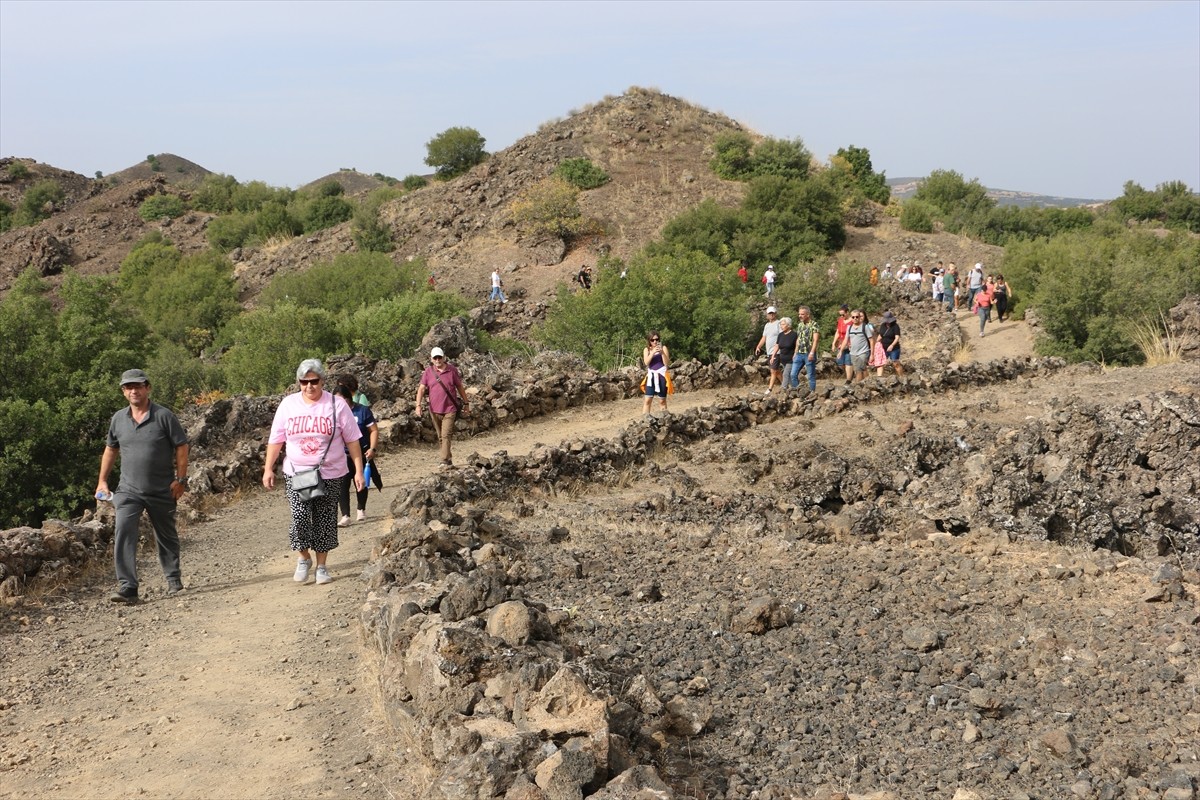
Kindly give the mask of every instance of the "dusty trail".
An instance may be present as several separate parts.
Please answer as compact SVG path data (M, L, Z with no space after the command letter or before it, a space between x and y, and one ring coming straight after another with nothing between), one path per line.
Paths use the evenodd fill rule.
M287 549L284 493L255 491L184 532L183 557L186 592L168 600L152 550L140 558L145 601L132 609L105 603L112 566L100 564L92 584L55 593L0 617L0 797L79 798L192 798L391 797L405 766L393 753L374 706L355 620L365 592L358 576L370 557L372 542L389 528L388 509L399 490L436 468L434 448L403 448L378 459L387 488L370 496L367 521L342 530L341 545L329 558L335 581L325 587L291 581L294 557ZM613 435L643 412L640 399L574 409L456 442L455 453L460 463L468 454L521 453L566 439ZM1027 354L1030 340L1022 325L989 326L988 336L978 340L974 316L959 318L974 358ZM711 403L723 392L704 391L671 397L674 412Z
M111 567L101 564L93 584L44 597L42 605L6 613L0 624L0 797L79 798L196 798L389 797L390 771L404 768L388 756L369 690L365 689L355 617L365 593L358 575L369 559L372 541L390 527L387 512L398 490L435 469L436 449L406 448L378 459L387 487L369 497L367 521L342 530L341 545L329 558L335 581L326 587L292 582L293 556L287 549L284 493L256 491L183 534L185 593L168 600L152 550L139 555L145 601L132 609L106 603ZM565 437L611 436L642 413L640 399L575 409L455 443L456 455L527 452L540 443L556 443ZM673 411L713 402L715 391L673 396Z

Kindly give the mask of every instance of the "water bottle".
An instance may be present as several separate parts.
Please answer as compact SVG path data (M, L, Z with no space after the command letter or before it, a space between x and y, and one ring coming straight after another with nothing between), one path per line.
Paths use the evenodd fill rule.
M98 500L104 502L111 502L113 498L113 493L109 491L102 491L104 490L96 492L95 497Z
M364 468L363 475L364 473L364 489L369 490L371 483L371 466L370 462L367 462Z

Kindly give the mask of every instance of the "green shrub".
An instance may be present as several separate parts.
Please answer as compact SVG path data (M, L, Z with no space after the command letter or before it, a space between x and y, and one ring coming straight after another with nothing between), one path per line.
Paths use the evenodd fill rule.
M202 179L198 188L192 193L191 202L194 208L211 213L220 214L228 213L233 210L233 196L239 185L236 179L232 176L221 174L208 174Z
M177 409L194 402L204 394L224 390L226 385L222 369L218 364L205 361L195 355L195 351L190 348L169 342L163 342L145 368L152 378L154 400L169 407Z
M316 189L316 196L321 198L338 197L344 194L344 187L338 181L330 179L319 184Z
M16 226L16 221L13 206L0 197L0 233L11 229Z
M16 180L23 180L29 177L31 173L28 165L24 161L13 160L8 167L8 172L11 177Z
M323 309L301 305L291 301L285 301L266 308L258 308L234 318L220 333L217 341L229 347L219 361L226 380L226 390L231 393L268 394L281 392L294 382L295 370L302 360L313 357L325 358L339 349L340 342L335 315Z
M427 153L424 163L435 168L435 176L440 180L448 180L466 172L472 167L484 161L488 154L484 151L485 140L476 129L466 127L452 127L434 137L426 143Z
M900 223L902 229L914 232L925 233L930 233L934 231L934 221L937 214L937 209L929 203L918 199L909 199L901 204Z
M1163 237L1110 224L1096 224L1088 229L1068 232L1049 238L1014 242L1007 247L1000 270L1012 288L1015 314L1035 306L1045 334L1036 342L1040 353L1064 356L1072 361L1085 360L1122 364L1139 363L1145 355L1132 334L1131 321L1156 318L1177 303L1185 294L1200 292L1200 240L1182 232Z
M844 303L854 308L864 308L871 320L878 322L878 317L895 298L882 287L871 286L869 280L870 267L854 261L837 260L830 264L808 263L799 265L790 272L788 280L777 287L776 304L782 310L779 316L791 316L795 321L797 308L801 305L808 305L821 330L820 348L825 351L831 346L840 305Z
M554 173L572 185L582 190L587 190L597 188L610 181L610 176L601 168L586 158L572 158L560 162Z
M318 264L305 271L277 275L260 295L260 303L268 306L284 302L293 302L305 307L320 308L336 313L353 310L391 296L409 292L422 291L427 288L425 262L419 259L399 265L382 253L343 253L330 262Z
M55 209L65 199L65 194L60 184L52 179L45 179L34 184L23 194L16 220L18 225L31 225L49 217Z
M647 331L659 330L675 361L691 358L713 361L722 353L741 354L751 345L752 322L737 284L737 275L704 254L694 251L637 256L630 262L625 278L619 277L622 263L602 258L593 291L573 293L561 286L548 311L546 322L534 334L548 347L576 352L600 370L639 364Z
M851 145L846 148L839 148L836 154L831 160L831 169L835 171L845 171L848 185L847 189L855 189L868 199L876 203L887 204L891 197L891 191L886 182L886 173L874 171L868 149ZM846 193L853 194L852 190Z
M729 132L718 135L714 142L715 155L710 165L716 175L725 179L745 181L764 176L773 176L792 179L802 179L808 176L812 157L799 138L792 140L783 140L768 137L756 143L748 134L741 132Z
M1123 219L1147 222L1156 222L1170 228L1200 233L1200 199L1183 181L1172 181L1161 184L1151 193L1133 181L1128 181L1124 186L1124 194L1111 202L1111 209Z
M271 187L261 181L252 181L245 184L236 185L232 190L230 198L231 210L242 212L256 212L271 204L285 207L295 198L295 192L289 189Z
M303 226L304 232L313 232L335 226L352 218L354 214L354 206L344 198L340 196L323 195L308 205L304 219Z
M946 230L955 233L976 233L983 220L995 205L995 201L988 197L985 189L976 178L967 183L959 172L948 170L935 170L919 184L913 198L930 204L934 207Z
M343 348L370 357L396 361L411 356L428 330L437 322L463 314L470 306L459 297L441 292L423 291L402 294L382 300L352 312L341 326Z
M256 227L256 215L252 213L231 213L212 220L206 230L206 236L211 246L223 252L228 252L236 248L245 246L255 233Z
M410 174L403 179L402 184L403 188L408 191L413 191L422 188L428 184L428 180L422 176L414 174Z
M381 208L383 204L402 195L402 190L389 187L382 187L371 192L355 212L352 233L356 247L361 251L384 253L391 252L394 248L391 228L381 220Z
M175 195L161 194L149 197L139 206L139 214L142 219L148 222L166 218L176 218L184 214L185 208L183 200Z
M304 231L303 224L290 213L286 205L278 201L269 201L263 205L255 216L255 233L262 242L275 237L293 237Z
M509 209L512 219L524 233L537 237L558 237L569 243L575 237L597 230L596 223L584 217L578 202L580 190L560 177L553 175L526 188L510 205Z

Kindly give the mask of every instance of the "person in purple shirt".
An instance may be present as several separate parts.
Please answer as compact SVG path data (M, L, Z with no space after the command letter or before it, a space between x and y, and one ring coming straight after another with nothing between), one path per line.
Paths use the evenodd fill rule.
M454 364L449 362L442 348L433 347L430 354L432 363L422 373L416 396L415 413L420 418L424 412L424 400L428 394L428 408L439 438L441 463L445 466L452 466L451 443L456 419L460 413L465 414L470 408L460 373Z

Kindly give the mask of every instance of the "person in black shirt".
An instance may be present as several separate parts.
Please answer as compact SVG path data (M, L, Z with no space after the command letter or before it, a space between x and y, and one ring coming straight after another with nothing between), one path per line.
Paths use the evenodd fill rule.
M878 334L885 353L886 363L877 367L877 376L882 376L885 364L890 364L894 367L896 375L904 375L904 369L901 363L901 340L900 327L896 317L892 311L886 311L881 318L881 323L878 329Z

